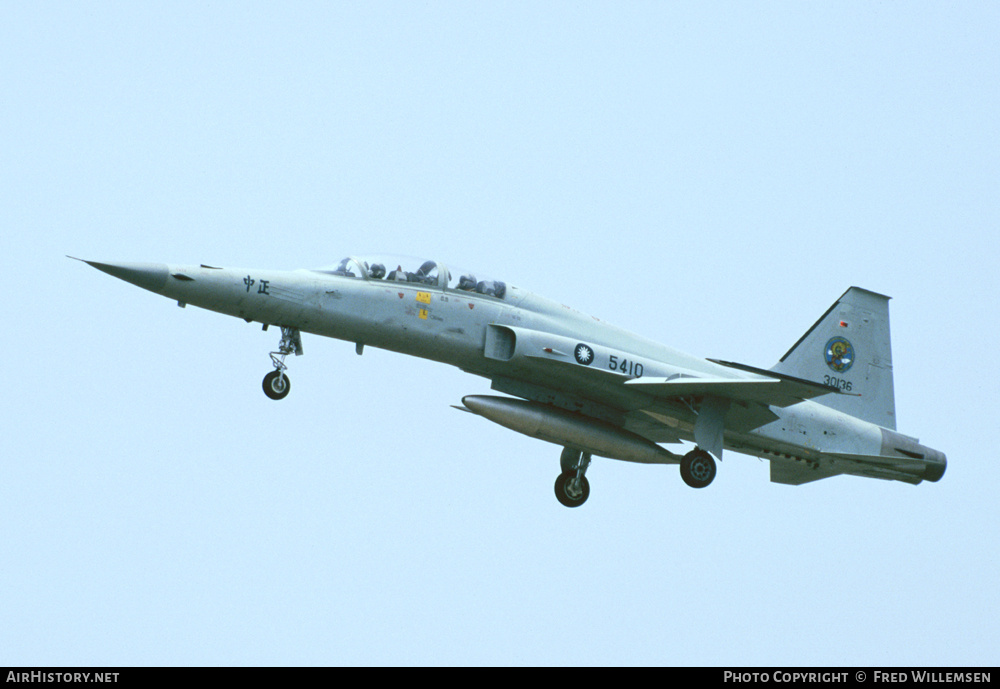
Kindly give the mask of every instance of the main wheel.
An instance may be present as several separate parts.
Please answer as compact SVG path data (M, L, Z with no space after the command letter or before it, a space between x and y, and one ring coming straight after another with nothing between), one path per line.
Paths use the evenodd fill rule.
M284 373L278 370L274 370L264 377L262 385L264 392L270 399L279 400L287 396L290 390L290 380Z
M696 449L683 456L680 466L681 477L687 485L696 488L702 488L708 486L716 476L716 463L709 453L701 449Z
M559 502L565 506L570 507L577 507L583 504L589 496L589 483L585 476L580 478L578 484L576 480L577 473L576 470L564 472L557 477L555 484L555 493Z

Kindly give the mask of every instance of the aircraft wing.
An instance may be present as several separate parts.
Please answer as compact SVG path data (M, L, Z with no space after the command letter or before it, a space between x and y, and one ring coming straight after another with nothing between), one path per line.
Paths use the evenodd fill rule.
M628 380L625 384L657 397L673 398L692 396L710 396L779 407L786 407L817 396L840 392L837 388L787 376L761 373L759 378L703 378L683 377L663 378L645 377ZM756 372L749 367L739 367Z
M713 363L753 374L753 377L708 377L681 375L666 378L647 376L623 380L624 376L615 371L594 367L580 366L572 360L573 345L564 338L518 328L504 328L517 334L518 347L527 350L524 355L530 359L544 362L548 366L582 382L590 381L599 385L620 384L635 386L634 391L662 398L678 398L694 396L710 396L724 398L739 402L751 402L768 406L786 407L821 395L842 393L838 388L741 364L712 359ZM557 346L546 346L534 340L542 340Z
M778 418L769 407L787 407L820 395L840 392L836 388L784 375L766 375L753 368L738 366L755 375L750 378L698 377L679 375L666 378L656 377L635 378L625 382L625 387L642 391L654 397L669 400L688 397L703 397L694 428L694 437L698 446L721 459L726 429L745 432Z
M783 374L731 362L710 360L723 368L713 376L694 371L680 371L668 377L648 375L631 378L612 367L590 366L589 361L606 361L622 354L600 345L582 345L572 338L511 326L493 324L487 334L486 357L507 361L523 358L540 371L543 367L554 375L548 386L558 390L560 386L593 391L588 397L616 409L627 410L625 422L635 427L629 429L657 442L677 442L676 422L665 410L645 407L641 400L651 398L674 404L686 398L697 397L716 401L708 403L713 412L699 411L695 436L701 446L720 454L724 429L745 432L766 424L777 418L769 407L787 407L821 395L841 393L838 388ZM588 363L580 362L578 347L589 353ZM649 371L656 363L634 359ZM734 371L732 376L725 375L726 367Z

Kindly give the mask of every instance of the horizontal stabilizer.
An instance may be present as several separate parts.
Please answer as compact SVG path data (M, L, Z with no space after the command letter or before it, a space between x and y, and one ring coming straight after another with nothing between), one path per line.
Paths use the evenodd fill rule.
M826 466L811 464L791 459L777 458L770 458L770 482L787 485L800 485L839 475L841 471Z

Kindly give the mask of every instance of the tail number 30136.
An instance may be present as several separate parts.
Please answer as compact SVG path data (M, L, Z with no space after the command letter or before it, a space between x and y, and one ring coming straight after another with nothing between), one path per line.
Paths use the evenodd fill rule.
M848 392L852 390L852 383L849 381L828 375L824 375L824 384L831 386L836 387L843 391Z

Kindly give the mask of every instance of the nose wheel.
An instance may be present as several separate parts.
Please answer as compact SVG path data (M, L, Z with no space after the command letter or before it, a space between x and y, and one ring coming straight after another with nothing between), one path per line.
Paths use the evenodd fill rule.
M281 327L282 334L278 351L269 353L275 369L265 376L262 383L263 390L267 397L273 400L280 400L286 397L290 391L290 380L286 374L287 366L284 362L286 356L293 353L298 356L303 354L300 332L297 328Z
M561 457L561 463L562 473L557 477L554 488L557 499L561 504L567 507L577 507L583 504L589 496L590 488L585 473L591 462L591 454L565 448Z
M284 371L279 369L269 373L264 377L262 385L264 393L271 399L276 400L280 400L287 396L290 391L290 380L284 373Z

